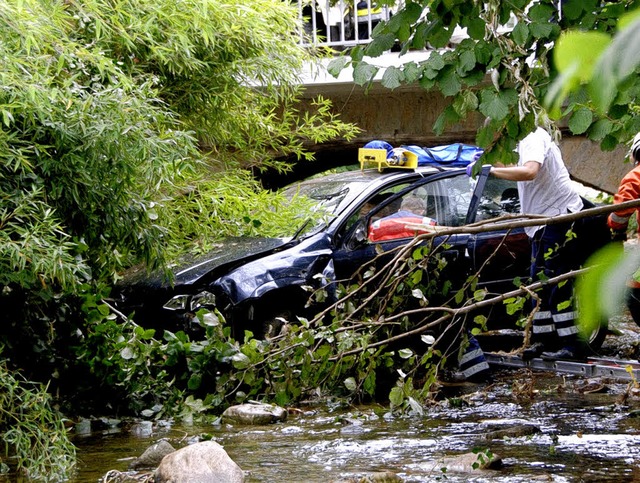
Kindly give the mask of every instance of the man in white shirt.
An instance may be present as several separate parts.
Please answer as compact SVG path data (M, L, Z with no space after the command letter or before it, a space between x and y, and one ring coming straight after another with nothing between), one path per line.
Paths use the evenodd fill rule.
M583 207L582 199L573 187L559 148L545 130L539 127L520 141L517 147L519 161L517 165L491 167L491 174L499 178L517 181L522 213L549 216L553 216L580 211ZM576 315L572 303L573 283L569 281L562 285L543 288L540 292L540 306L534 316L532 332L532 345L524 351L523 358L528 359L538 356L548 360L580 358L578 339L578 329L575 324ZM526 227L525 231L532 241L532 254L531 279L537 280L542 272L544 280L576 268L571 243L566 236L572 225L565 223L545 226ZM548 351L555 335L560 342L560 350Z

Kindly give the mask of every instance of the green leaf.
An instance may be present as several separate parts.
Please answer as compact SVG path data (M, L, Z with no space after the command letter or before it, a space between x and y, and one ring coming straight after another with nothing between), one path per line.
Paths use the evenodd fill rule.
M470 37L475 40L483 40L485 33L485 23L482 19L478 18L473 18L469 23L467 27L467 32Z
M620 82L633 73L640 64L640 36L636 34L640 28L640 16L636 11L634 16L625 21L626 28L618 33L599 58L589 88L589 92L600 112L605 112L614 100ZM601 52L597 51L593 55L597 55Z
M423 277L423 271L421 270L416 270L411 276L411 282L414 286L418 284L422 281ZM425 298L421 291L419 291L420 295L416 297L421 299ZM413 289L416 290L420 290L418 289Z
M401 406L404 400L404 393L401 387L395 387L393 388L392 388L389 394L389 399L391 407L397 407Z
M231 358L233 365L236 369L245 369L249 366L250 362L250 361L249 357L244 354L240 352L235 353Z
M392 89L399 87L404 79L404 74L402 70L394 66L389 66L391 67L387 67L382 77L382 85L387 88Z
M372 42L367 45L364 50L365 55L373 57L378 57L384 53L388 52L394 46L396 38L394 34L390 33L386 33L375 37Z
M458 55L457 72L461 75L474 69L476 64L476 58L474 50L465 50Z
M593 123L589 129L589 138L595 141L600 141L604 139L607 135L611 133L614 125L609 119L603 118L604 119L599 119L594 123Z
M640 250L636 249L626 252L620 244L611 243L598 251L588 259L585 265L589 270L586 274L578 278L575 285L579 318L578 323L581 334L585 337L596 329L604 318L608 318L618 313L625 304L624 300L627 292L627 283L640 265Z
M528 40L530 32L529 33L529 28L526 23L522 22L518 22L512 31L512 35L515 42L519 45L525 45Z
M408 84L416 82L420 77L423 71L423 68L419 66L414 62L411 62L404 65L403 69L405 80Z
M357 384L354 377L350 377L346 379L343 382L346 388L350 391L355 391L357 388Z
M361 86L365 85L369 83L373 80L379 69L372 65L365 62L360 62L355 65L353 74L355 83Z
M327 70L333 77L337 78L341 72L344 68L350 65L351 61L350 57L344 56L339 56L334 58L329 62L327 66Z
M542 22L532 22L529 26L529 30L532 36L537 39L545 39L549 38L554 30L554 25L550 23L547 20Z
M201 383L202 379L202 375L200 374L192 374L188 381L188 386L189 390L196 390L200 388Z
M438 81L441 91L444 96L453 96L459 92L462 86L460 81L455 71L451 66L446 66L442 71Z
M411 25L417 21L423 13L422 7L417 3L409 2L406 6L390 18L387 24L387 28L392 32L396 32L405 25Z
M593 114L591 110L583 107L575 111L572 115L569 120L568 125L573 134L581 134L585 133L591 124L593 120Z
M10 126L14 119L12 114L10 111L3 109L2 112L3 123L6 127L10 127Z
M487 294L487 290L485 289L479 289L481 290L476 290L473 295L474 300L477 301L483 301Z
M591 79L598 56L605 51L611 40L610 36L604 33L593 31L589 32L575 31L569 31L563 33L557 41L553 52L554 62L560 72L565 72L570 71L573 77L570 79L577 78L582 83L589 81Z
M552 16L557 15L556 9L548 5L543 4L537 3L532 3L531 7L528 12L529 19L533 22L544 23L549 24Z
M444 68L446 64L443 57L439 52L435 51L431 51L427 59L423 64L427 68L431 69L435 71L438 71Z
M410 349L405 348L398 351L398 355L403 359L408 359L414 355L413 351Z
M375 394L376 384L376 375L375 371L370 371L364 380L363 384L363 388L366 393L370 395L374 395Z
M495 121L499 121L507 117L509 113L509 104L503 96L491 89L484 89L481 94L481 100L479 108L481 113Z
M571 20L577 20L582 13L583 9L583 0L570 0L562 4L562 10L563 16Z
M437 21L432 23L433 29L429 38L431 45L435 48L445 48L450 41L453 29L450 29L444 26L440 21Z

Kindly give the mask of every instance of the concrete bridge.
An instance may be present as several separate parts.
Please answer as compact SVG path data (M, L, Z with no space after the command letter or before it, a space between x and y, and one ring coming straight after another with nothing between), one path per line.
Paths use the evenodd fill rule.
M362 133L352 142L336 141L310 147L316 156L316 162L298 162L293 172L287 176L265 177L265 185L276 187L330 168L357 163L357 149L372 139L384 140L395 146L403 144L414 144L422 146L433 146L457 142L474 143L476 131L484 119L480 114L454 126L449 127L443 135L437 136L431 127L448 102L440 93L432 91L426 91L418 86L405 86L392 90L383 87L378 81L366 89L353 83L351 71L345 70L337 80L325 72L309 76L305 83L302 111L310 100L319 95L332 100L334 112L340 115L343 121L354 123L362 129ZM562 135L561 148L565 162L573 179L587 186L609 193L615 193L620 180L632 166L626 159L628 148L622 145L613 151L603 152L597 144L581 136L574 136L561 126ZM377 64L390 65L411 60L423 60L427 52L412 52L401 57L392 53L375 59Z

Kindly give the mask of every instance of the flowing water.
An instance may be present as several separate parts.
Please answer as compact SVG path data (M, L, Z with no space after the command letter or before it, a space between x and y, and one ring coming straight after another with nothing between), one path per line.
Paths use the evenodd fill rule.
M401 417L390 415L383 405L347 407L327 403L317 406L302 407L291 414L286 422L267 426L189 425L154 425L150 432L114 429L76 437L80 465L71 483L99 482L109 470L126 471L131 461L158 439L167 438L176 449L205 435L223 445L228 454L247 474L247 482L326 482L360 477L374 473L392 472L405 482L455 481L527 482L532 481L575 482L617 482L640 481L640 393L630 381L589 380L579 377L529 371L525 369L498 370L491 384L462 384L446 387L440 400L421 414ZM479 450L492 452L502 458L503 469L469 473L443 472L443 458ZM497 428L508 428L524 424L535 425L540 431L534 434L491 439L486 436ZM640 337L636 326L609 337L618 351L634 346Z

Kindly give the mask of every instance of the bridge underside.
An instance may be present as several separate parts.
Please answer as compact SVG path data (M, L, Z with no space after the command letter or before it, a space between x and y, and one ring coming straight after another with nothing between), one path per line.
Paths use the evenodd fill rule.
M315 162L297 162L292 173L285 176L265 175L264 182L267 187L277 187L328 169L357 163L357 149L372 139L384 140L395 146L410 144L429 146L447 144L455 142L474 143L476 131L484 119L480 114L449 128L443 135L437 137L432 128L434 122L447 104L447 100L439 93L426 91L417 86L402 87L394 90L387 89L375 83L368 91L352 83L328 83L308 84L305 88L305 98L301 107L303 111L309 101L319 95L332 100L333 110L344 121L354 123L362 129L362 133L354 140L348 142L339 140L311 147L317 157ZM561 147L565 162L573 179L587 186L609 193L615 193L620 180L632 166L625 159L628 148L621 146L613 151L603 153L598 144L580 136L572 136L564 129Z

